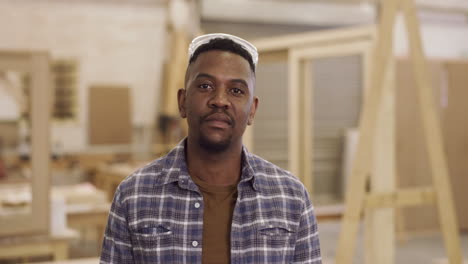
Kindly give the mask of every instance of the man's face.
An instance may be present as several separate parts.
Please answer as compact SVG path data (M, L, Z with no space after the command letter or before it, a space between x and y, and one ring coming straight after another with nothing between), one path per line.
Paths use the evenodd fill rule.
M225 51L212 50L200 54L196 60L187 68L186 88L179 90L178 99L180 113L183 118L187 117L189 129L189 140L196 140L203 149L215 152L225 151L232 143L241 143L242 136L247 125L253 122L258 100L254 95L255 76L246 60L237 54Z

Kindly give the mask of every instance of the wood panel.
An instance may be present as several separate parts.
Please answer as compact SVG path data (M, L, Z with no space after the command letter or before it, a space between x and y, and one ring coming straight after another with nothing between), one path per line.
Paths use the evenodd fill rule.
M94 86L90 88L89 95L89 130L89 144L93 145L116 144L131 144L131 125L130 92L128 87L110 86Z
M444 140L457 215L459 224L461 229L468 230L468 214L465 203L468 199L465 189L468 183L468 126L466 120L468 93L466 86L468 82L468 62L440 62L432 61L430 66L435 98L435 103L438 108L443 126ZM415 84L413 72L408 61L401 58L398 62L397 71L397 126L396 130L397 138L397 174L400 187L411 187L423 185L428 185L432 183L432 173L430 169L426 146L420 116L419 104L416 92L413 88ZM427 205L401 210L403 221L403 230L412 233L432 231L440 229L437 214L432 205Z
M468 124L467 120L468 110L468 86L468 61L464 62L448 62L445 64L447 85L446 88L442 87L441 97L440 101L443 108L443 120L445 141L451 178L456 210L458 215L458 221L461 229L468 230L468 212L466 203L468 202L468 194L465 187L468 186Z

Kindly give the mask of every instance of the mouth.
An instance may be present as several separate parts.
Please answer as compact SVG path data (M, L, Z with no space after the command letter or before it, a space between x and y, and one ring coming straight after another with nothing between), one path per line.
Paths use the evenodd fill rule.
M224 128L232 126L232 122L230 118L227 115L219 113L215 113L207 117L204 121L205 122L214 127Z

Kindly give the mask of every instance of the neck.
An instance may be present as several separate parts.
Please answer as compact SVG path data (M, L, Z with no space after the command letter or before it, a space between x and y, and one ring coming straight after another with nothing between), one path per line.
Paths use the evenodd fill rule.
M188 138L186 144L186 160L189 173L192 177L196 177L209 184L214 185L224 186L236 184L239 181L241 172L242 145L241 142L234 144L222 152L211 152L204 149L194 140Z

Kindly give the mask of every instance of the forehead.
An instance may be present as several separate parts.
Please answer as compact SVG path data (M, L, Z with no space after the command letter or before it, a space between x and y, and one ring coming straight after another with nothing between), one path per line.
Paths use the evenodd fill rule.
M254 75L247 60L246 60L241 56L237 54L227 51L216 50L212 50L201 53L197 58L188 68L188 72L189 76L195 76L201 73L207 73L214 76L222 76L226 77L235 78L252 79Z

